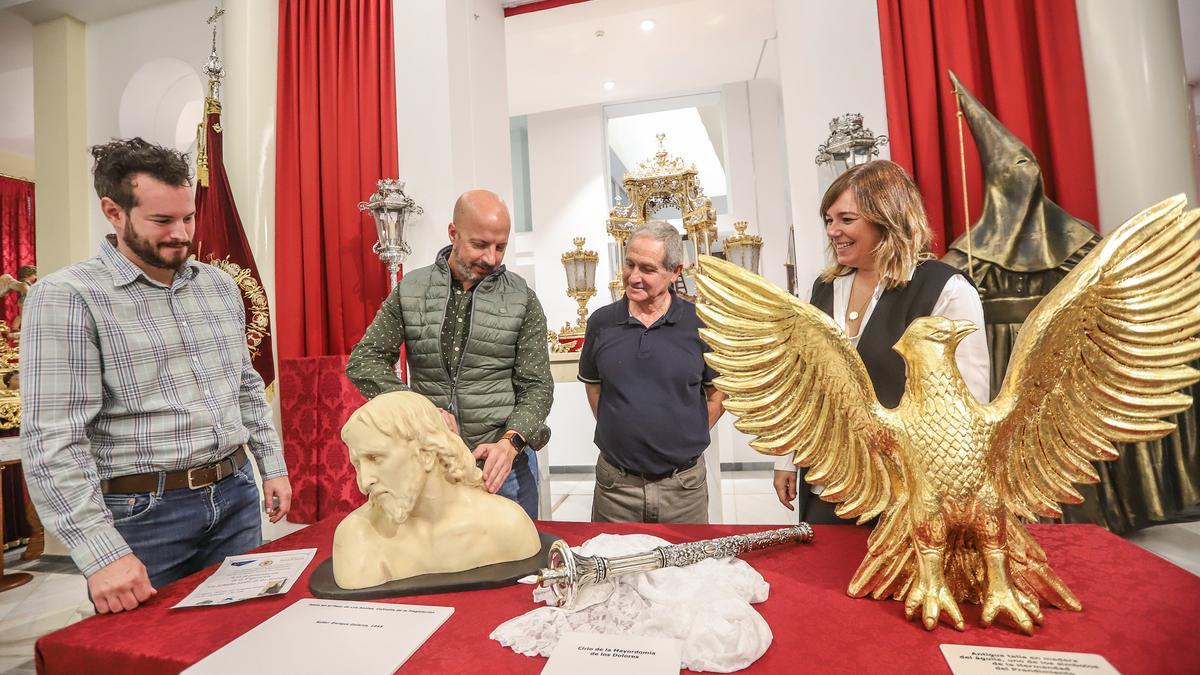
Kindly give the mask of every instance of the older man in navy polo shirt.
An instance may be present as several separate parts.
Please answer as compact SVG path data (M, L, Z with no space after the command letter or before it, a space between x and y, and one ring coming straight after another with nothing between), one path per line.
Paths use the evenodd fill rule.
M671 224L653 220L634 232L628 242L623 274L626 297L595 312L589 319L577 377L585 384L589 402L597 421L595 441L599 449L592 514L594 522L708 523L708 498L703 453L710 443L709 431L723 412L723 395L711 385L716 374L702 359L707 347L697 334L702 325L692 304L670 292L683 267L683 245L679 234Z

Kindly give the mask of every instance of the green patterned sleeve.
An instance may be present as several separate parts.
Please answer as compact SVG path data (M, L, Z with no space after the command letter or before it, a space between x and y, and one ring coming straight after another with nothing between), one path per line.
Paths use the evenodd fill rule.
M361 339L353 349L346 365L346 374L363 396L370 399L387 392L410 389L396 374L394 367L405 339L405 334L398 288L387 297Z
M550 370L547 337L547 324L544 311L532 288L530 288L524 321L519 332L513 381L516 397L516 403L506 422L506 429L518 432L535 448L541 448L548 439L545 424L553 399L554 385Z

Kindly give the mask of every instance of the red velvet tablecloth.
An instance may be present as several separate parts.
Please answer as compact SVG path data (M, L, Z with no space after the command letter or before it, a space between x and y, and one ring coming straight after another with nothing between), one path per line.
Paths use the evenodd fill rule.
M775 633L773 645L749 670L764 673L821 671L827 673L901 672L949 673L938 646L946 643L1099 653L1122 673L1199 673L1200 577L1195 576L1093 525L1031 526L1055 568L1084 604L1083 613L1045 609L1045 624L1031 638L1006 627L980 628L978 606L964 605L965 633L943 626L930 634L916 623L904 621L902 603L848 598L844 590L865 550L867 530L851 526L816 526L814 543L755 551L743 557L771 583L770 599L756 606ZM130 613L93 617L41 638L35 647L38 673L174 673L196 662L307 594L308 572L286 596L258 599L220 607L168 610L210 573L210 569L164 587L150 604ZM397 603L454 606L454 614L405 664L403 671L417 673L537 673L545 666L545 658L521 656L488 639L489 633L502 622L534 608L528 586L395 599ZM573 545L602 532L653 534L675 542L767 529L763 526L686 526L544 522L538 528L559 535ZM267 551L319 547L309 572L330 555L332 534L338 519L332 517L262 548ZM288 644L262 645L265 650L288 649Z

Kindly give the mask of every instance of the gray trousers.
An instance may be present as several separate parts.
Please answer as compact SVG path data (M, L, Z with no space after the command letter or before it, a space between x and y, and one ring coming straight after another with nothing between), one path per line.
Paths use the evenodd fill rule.
M596 477L591 520L597 522L693 523L708 524L708 497L704 456L699 457L695 465L660 480L650 481L627 473L611 464L601 455L596 464Z

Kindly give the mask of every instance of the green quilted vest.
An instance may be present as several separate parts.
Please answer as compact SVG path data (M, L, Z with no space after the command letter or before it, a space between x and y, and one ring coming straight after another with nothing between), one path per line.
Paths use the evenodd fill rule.
M456 373L446 373L441 353L441 334L451 287L451 277L447 259L450 247L439 252L436 264L406 273L398 285L406 337L410 389L431 399L436 406L454 411L458 420L460 434L470 448L499 440L516 400L512 382L518 335L524 319L529 290L525 281L502 266L480 282L474 292L467 340ZM544 426L528 440L533 447L541 447L548 439L549 430Z

